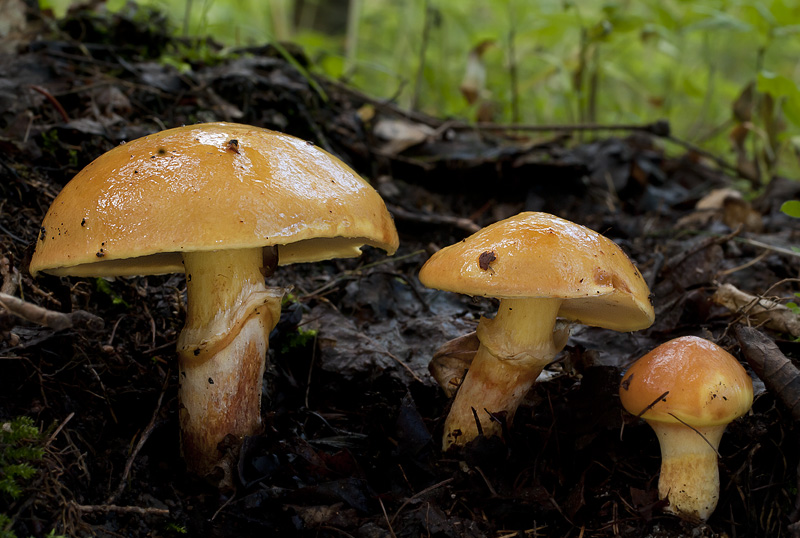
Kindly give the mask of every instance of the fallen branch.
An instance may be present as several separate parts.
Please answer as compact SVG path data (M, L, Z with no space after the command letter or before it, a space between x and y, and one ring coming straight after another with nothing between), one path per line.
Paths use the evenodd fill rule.
M53 311L4 293L0 293L0 307L9 313L21 318L57 331L72 328L88 328L92 330L101 330L105 324L99 317L82 310L77 310L71 313L64 313Z
M142 515L152 515L169 516L170 514L169 509L164 509L152 507L122 506L109 504L99 505L80 505L71 500L70 505L81 512L112 512Z
M660 120L649 124L597 124L589 123L567 124L500 124L481 122L474 124L463 122L449 124L451 129L459 130L508 131L543 132L576 132L599 131L636 131L645 132L672 140L669 121Z
M789 308L775 301L743 292L731 284L721 284L711 298L716 303L751 319L757 323L762 324L774 330L790 334L795 338L800 337L800 317Z
M793 419L800 424L800 372L771 339L755 328L740 325L735 328L735 335L746 360L771 393L775 394L791 412ZM800 493L795 497L794 510L789 516L790 528L795 537L800 531ZM798 465L798 486L800 486L800 465Z
M465 218L446 215L417 213L409 211L401 207L389 204L388 209L397 219L426 224L447 225L464 230L469 233L474 233L482 228L472 220Z
M800 372L771 339L756 328L740 325L735 328L735 335L745 358L753 370L764 383L768 390L776 395L786 406L791 412L794 419L800 423Z
M767 249L766 250L792 257L800 258L800 253L784 246L774 245L753 239L743 237L739 237L736 241L742 242L754 247Z

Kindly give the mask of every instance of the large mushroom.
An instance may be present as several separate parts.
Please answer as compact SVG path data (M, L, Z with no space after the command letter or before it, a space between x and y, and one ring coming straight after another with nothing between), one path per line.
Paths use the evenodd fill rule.
M392 219L377 191L338 159L302 139L242 124L210 123L165 130L119 146L91 162L62 189L45 216L30 267L31 273L101 277L144 275L186 272L187 317L178 341L180 416L183 453L189 469L204 476L225 463L217 445L230 434L238 439L259 432L261 391L269 333L279 319L283 289L266 287L265 280L278 265L359 256L363 245L375 246L393 254L399 243Z
M706 520L716 507L719 496L719 473L717 461L717 450L727 424L746 413L750 409L753 399L752 380L737 360L717 345L699 337L687 336L671 340L657 347L636 361L623 376L619 392L623 407L629 412L644 419L656 433L660 445L662 460L658 486L659 498L669 500L668 511L690 520Z
M419 280L428 287L475 296L500 298L498 312L493 319L482 317L476 330L480 345L456 396L444 426L443 449L466 444L481 432L487 436L501 434L501 424L491 416L503 416L509 425L521 401L545 366L553 360L566 343L570 327L557 328L556 321L558 317L588 325L623 331L635 331L650 326L655 318L649 299L649 289L638 271L624 253L614 242L587 228L546 213L526 212L488 226L462 241L436 252L420 269Z

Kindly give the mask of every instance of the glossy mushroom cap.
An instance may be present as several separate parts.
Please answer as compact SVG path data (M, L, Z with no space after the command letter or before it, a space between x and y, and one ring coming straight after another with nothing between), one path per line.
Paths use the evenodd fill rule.
M217 250L278 246L280 264L359 256L362 245L372 245L393 254L399 243L392 219L378 193L339 159L299 138L251 126L227 123L211 123L181 127L152 134L117 147L97 158L72 179L55 199L45 217L31 264L30 273L46 272L54 275L101 276L157 274L183 271L180 253Z
M564 299L557 316L584 324L620 331L634 331L649 327L654 321L654 312L649 300L649 290L640 273L621 249L613 241L585 227L546 213L525 212L486 227L460 242L438 251L426 262L419 274L420 281L428 287L470 295L502 298L551 298Z
M750 409L753 399L752 380L738 361L731 355L713 343L698 337L688 336L674 339L659 346L635 362L626 373L620 387L621 404L630 412L650 422L677 423L681 422L694 426L712 426L725 425L743 415Z

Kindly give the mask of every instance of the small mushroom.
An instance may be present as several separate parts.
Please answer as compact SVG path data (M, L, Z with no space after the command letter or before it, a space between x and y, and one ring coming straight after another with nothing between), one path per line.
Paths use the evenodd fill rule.
M719 475L717 459L717 450L727 424L746 413L750 409L753 399L752 380L737 360L717 345L702 338L687 336L671 340L657 347L635 362L623 376L619 393L623 407L629 412L644 419L654 429L660 444L662 461L658 487L659 498L669 500L668 511L689 520L707 520L717 505L719 494Z
M644 329L652 324L655 315L649 300L649 289L638 271L616 243L589 229L546 213L526 212L488 226L464 240L436 252L420 270L419 280L428 287L470 295L500 298L500 305L494 319L482 318L476 331L480 344L468 372L459 389L445 423L443 446L445 451L453 445L464 445L479 434L478 419L484 435L501 435L501 426L493 417L504 415L509 425L519 404L545 366L553 360L566 343L569 335L569 324L556 324L557 316L588 325L623 331Z
M178 341L182 449L189 469L204 476L227 463L217 446L229 435L238 440L261 429L260 402L268 335L279 319L283 289L266 287L265 278L279 265L361 255L360 247L367 244L393 253L399 244L396 229L381 197L371 186L335 157L301 139L264 129L239 124L213 123L188 126L159 132L119 146L96 159L67 184L53 202L44 219L42 229L63 231L38 243L30 265L31 273L103 277L186 272L188 316Z

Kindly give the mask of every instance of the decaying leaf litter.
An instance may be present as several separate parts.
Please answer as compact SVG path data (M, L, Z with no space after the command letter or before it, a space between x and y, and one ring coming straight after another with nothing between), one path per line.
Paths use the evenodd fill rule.
M271 530L287 536L790 536L796 534L799 438L790 409L797 406L792 309L774 318L769 313L788 299L796 292L799 262L791 247L800 244L797 222L778 211L782 202L800 195L800 184L777 177L751 203L726 190L738 179L698 153L679 151L650 127L621 134L518 133L479 129L406 111L333 82L308 78L269 45L185 65L182 71L156 59L163 54L182 59L187 44L170 37L159 19L132 12L110 17L79 10L63 20L38 23L16 51L0 56L1 182L2 293L25 300L25 317L2 295L2 419L29 414L45 430L46 454L39 473L19 500L2 499L19 535L161 535L239 536ZM369 249L362 258L287 267L274 276L279 285L294 286L271 341L264 410L266 431L242 446L236 490L219 492L184 472L178 448L175 342L183 322L185 286L182 275L107 280L30 277L27 267L45 210L64 184L86 164L115 145L164 128L200 121L234 121L285 131L334 152L374 183L395 218L402 244L394 258ZM650 329L629 334L577 326L560 358L527 396L504 443L482 438L458 457L441 454L438 446L449 401L428 373L428 363L442 343L473 332L480 316L497 308L488 300L429 290L417 281L417 271L434 250L457 241L488 224L524 210L546 211L579 222L613 239L634 259L653 293L657 321ZM663 514L656 497L659 446L648 426L621 411L616 389L627 364L667 340L684 334L710 338L745 361L764 354L784 357L783 378L757 382L753 411L730 426L720 448L721 500L709 523L698 527ZM754 325L778 347L758 347L741 326ZM730 309L719 295L732 288L753 298ZM765 378L774 369L754 366ZM303 66L302 52L291 51Z

